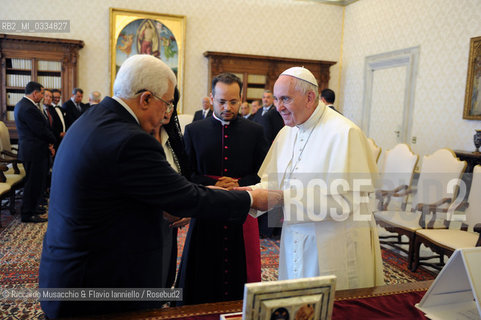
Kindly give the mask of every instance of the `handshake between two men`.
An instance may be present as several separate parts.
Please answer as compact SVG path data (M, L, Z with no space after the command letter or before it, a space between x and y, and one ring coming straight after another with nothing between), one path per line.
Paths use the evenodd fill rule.
M249 187L231 187L225 188L218 186L208 186L206 187L211 189L226 190L231 190L246 191L250 193L252 199L251 208L256 210L263 211L268 211L283 204L283 193L281 190L253 189ZM190 218L180 218L172 215L164 211L164 218L170 222L172 227L182 227L190 222Z

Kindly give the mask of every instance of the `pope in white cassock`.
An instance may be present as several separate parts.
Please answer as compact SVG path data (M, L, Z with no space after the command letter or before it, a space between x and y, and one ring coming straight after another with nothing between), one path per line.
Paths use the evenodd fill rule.
M277 109L283 118L285 126L277 135L258 173L262 182L250 188L259 189L282 190L284 215L279 262L279 280L335 274L337 278L336 289L348 289L384 285L381 253L377 231L368 198L368 193L373 191L374 178L377 172L376 165L371 153L365 136L359 127L337 112L325 106L319 99L317 82L311 72L304 68L295 67L282 72L274 86L274 95Z

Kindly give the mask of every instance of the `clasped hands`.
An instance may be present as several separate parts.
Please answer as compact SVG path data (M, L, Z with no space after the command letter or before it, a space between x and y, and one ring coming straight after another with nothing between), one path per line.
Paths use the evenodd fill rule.
M272 209L283 205L283 193L281 190L253 189L249 187L240 187L238 186L233 188L233 190L244 191L249 191L252 197L253 202L252 203L251 208L261 211L268 211ZM221 189L227 190L220 187L216 185L217 186L208 186L209 188L214 189ZM228 190L232 189L227 189Z
M253 189L249 187L233 187L233 190L245 191L249 191L252 197L253 201L251 207L254 209L261 211L267 211L280 206L283 204L283 193L281 190ZM180 218L172 215L164 211L163 215L165 219L171 223L169 227L176 228L182 227L190 222L190 218ZM222 190L229 190L218 186L207 186L208 188Z

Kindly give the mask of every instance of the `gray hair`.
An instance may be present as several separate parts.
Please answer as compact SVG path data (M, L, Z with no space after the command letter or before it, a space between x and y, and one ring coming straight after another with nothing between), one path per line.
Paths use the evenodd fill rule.
M101 93L98 91L93 91L89 94L89 98L91 101L100 102L101 98Z
M114 95L121 98L128 99L132 98L142 90L148 90L158 96L163 96L167 91L169 87L169 84L175 86L176 78L172 70L163 62L161 60L150 55L135 55L124 61L117 74L114 84Z
M306 81L292 77L295 82L295 90L305 95L310 91L313 91L315 94L315 99L318 103L319 97L318 87Z

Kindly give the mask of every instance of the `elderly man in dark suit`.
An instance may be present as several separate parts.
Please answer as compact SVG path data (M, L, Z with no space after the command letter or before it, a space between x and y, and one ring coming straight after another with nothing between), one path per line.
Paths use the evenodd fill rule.
M66 115L65 120L66 121L67 129L74 123L87 108L82 102L83 96L83 90L79 88L74 88L72 92L71 98L63 103L62 107Z
M25 89L25 96L16 105L14 110L15 120L19 138L19 159L23 161L26 173L26 177L21 212L21 218L22 222L31 222L35 223L48 221L38 215L44 212L38 211L46 187L50 155L54 154L53 144L57 141L50 130L47 118L42 112L38 104L42 99L44 95L44 89L42 85L36 82L29 82Z
M247 186L260 180L257 174L269 147L263 136L263 130L261 126L238 115L241 102L242 81L232 73L224 73L213 78L211 100L214 106L214 115L201 121L194 122L186 127L184 139L187 153L194 168L192 177L192 181L206 185L213 185L230 189L241 186ZM219 221L215 222L197 219L191 221L182 259L179 286L184 289L184 304L193 304L242 299L245 282L261 282L259 239L257 220L249 216L244 224Z
M212 106L209 97L204 97L202 100L202 110L200 110L196 111L194 115L193 122L196 121L198 121L206 118L212 116L213 113L211 108Z
M264 129L264 134L270 146L278 133L283 127L284 125L283 119L277 111L273 103L274 101L272 92L269 90L265 90L262 99L263 107L256 112L253 120L258 123L262 125Z
M61 144L54 164L49 211L49 224L44 240L39 273L39 288L166 288L166 281L161 267L166 264L163 258L162 225L169 222L163 219L162 211L179 217L192 216L243 223L250 208L267 208L270 192L261 193L238 191L214 190L191 183L174 171L167 161L161 145L151 134L160 125L168 106L172 104L176 79L171 69L159 59L149 55L136 55L127 59L118 71L114 86L114 98L107 97L96 107L90 109L72 125ZM49 318L116 312L158 307L162 306L162 301L58 301L41 301L42 308ZM274 194L274 199L281 200Z
M284 121L274 105L274 100L272 92L269 90L264 90L262 101L263 106L255 113L253 120L263 126L265 135L270 147L278 133L284 126ZM282 211L278 208L277 208L258 218L260 237L273 237L277 240L280 236L281 232L281 228Z

